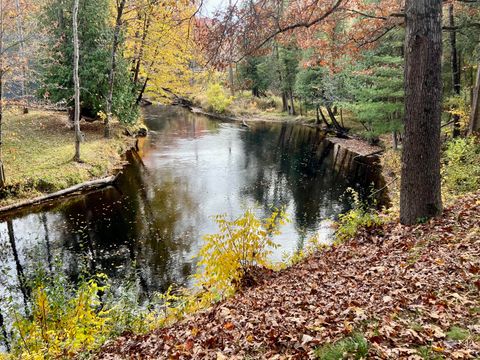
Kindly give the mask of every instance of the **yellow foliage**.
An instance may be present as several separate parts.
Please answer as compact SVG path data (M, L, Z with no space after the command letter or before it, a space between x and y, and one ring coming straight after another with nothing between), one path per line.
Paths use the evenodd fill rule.
M184 94L188 89L193 76L192 64L194 64L195 54L195 46L192 36L193 32L191 19L196 9L194 3L186 0L176 1L162 1L140 0L133 6L129 15L126 42L125 57L130 60L135 67L139 64L139 76L141 84L148 78L148 84L146 92L150 98L157 99L170 95L166 89L178 95Z
M83 284L76 293L76 295L65 304L56 304L45 287L37 288L33 294L32 317L26 317L16 314L16 320L13 327L17 330L19 339L17 342L19 347L13 350L13 355L25 359L40 359L72 357L81 352L88 352L100 346L104 341L108 332L107 325L109 321L109 313L100 308L99 292L104 291L105 287L99 286L96 281L92 280Z
M468 95L464 94L458 96L454 96L450 97L445 100L446 112L453 116L458 116L460 121L460 129L465 130L468 126L470 119L470 114L471 110L470 105L470 101L466 100ZM444 130L449 136L452 131L453 127L449 126L444 128Z
M207 290L210 300L220 299L233 294L243 277L253 266L269 266L268 257L271 253L272 249L278 246L272 239L273 235L279 234L279 227L287 221L284 211L275 210L268 219L261 220L256 217L252 210L247 210L242 216L235 220L227 220L225 215L216 215L215 220L219 228L219 233L205 236L205 244L200 251L198 256L200 260L198 265L200 270L195 276L200 287Z
M233 97L226 95L223 87L219 84L211 84L208 88L206 93L207 97L208 106L209 110L219 113L223 113L229 107L233 100Z

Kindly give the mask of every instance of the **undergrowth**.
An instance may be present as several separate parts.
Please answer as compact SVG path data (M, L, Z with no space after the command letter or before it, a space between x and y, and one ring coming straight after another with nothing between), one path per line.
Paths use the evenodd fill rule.
M448 197L460 195L477 190L480 186L480 140L473 136L468 138L462 138L454 139L448 142L444 151L442 171L443 189L444 197Z
M340 214L337 223L338 227L335 234L337 243L342 242L351 238L361 229L375 227L380 225L384 222L377 212L370 206L366 203L361 201L359 194L351 188L347 189L347 193L350 193L353 201L353 208L345 213L344 214Z
M327 344L315 350L315 354L317 359L322 360L331 360L354 359L366 359L368 354L369 348L368 342L363 335L359 334L355 334L350 337L340 340L332 344Z
M32 294L29 307L20 309L10 298L9 315L14 321L11 327L11 338L6 340L11 348L11 354L0 354L0 358L45 359L79 357L87 357L95 353L105 341L126 332L143 333L166 326L182 318L188 314L194 313L233 294L254 267L271 267L267 257L276 246L271 237L279 232L280 226L286 222L287 218L282 210L275 210L269 218L262 220L256 217L252 210L248 210L236 220L228 220L225 215L216 216L215 220L219 227L219 233L205 236L205 244L198 256L200 260L198 270L194 277L196 283L192 289L176 289L172 286L163 294L156 294L145 305L140 302L134 284L116 288L110 283L105 275L87 276L74 287L60 271L51 275L41 272L29 286Z

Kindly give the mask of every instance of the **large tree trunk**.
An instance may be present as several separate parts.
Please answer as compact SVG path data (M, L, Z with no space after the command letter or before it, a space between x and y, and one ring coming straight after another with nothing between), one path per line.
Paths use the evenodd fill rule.
M75 104L74 115L75 143L75 150L74 161L81 162L80 153L80 144L82 139L82 135L80 129L80 91L79 68L79 49L78 26L78 16L79 0L74 0L73 15L73 34L74 56L73 66L74 88L74 100Z
M440 137L441 115L442 85L441 69L442 47L442 0L406 0L405 79L405 130L403 143L400 218L402 224L411 225L428 218L440 215L442 210L440 167Z
M470 135L476 132L480 131L480 64L479 62L477 70L476 83L475 87L473 91L472 102L472 107L468 134Z
M117 14L113 37L111 57L111 63L108 82L108 92L106 104L106 112L107 112L105 120L104 137L109 138L110 136L110 128L112 113L112 108L114 85L116 72L117 62L117 52L119 44L120 33L122 24L123 11L125 6L126 0L121 0L117 8Z
M22 101L24 102L23 113L26 114L28 113L28 107L27 88L26 84L27 68L25 53L24 48L24 43L23 20L23 15L19 0L16 0L17 22L17 30L19 38L19 55L21 63L21 78L20 82Z
M450 32L451 61L452 73L452 88L454 95L459 96L461 91L461 74L460 70L458 54L456 40L456 31L454 30L455 26L453 3L449 4L449 25L452 29ZM453 114L453 137L458 137L460 134L460 116L457 114Z

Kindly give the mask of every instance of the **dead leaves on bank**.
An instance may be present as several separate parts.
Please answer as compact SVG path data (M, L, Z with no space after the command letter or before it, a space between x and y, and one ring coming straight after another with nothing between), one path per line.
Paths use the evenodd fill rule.
M338 341L359 332L369 341L369 358L386 359L472 359L480 357L480 203L478 194L461 199L454 208L446 210L443 218L413 227L406 227L392 223L374 231L362 233L347 243L322 252L287 270L272 274L256 287L247 289L228 300L172 326L143 336L124 336L106 346L98 358L207 359L302 359L315 358L315 348Z

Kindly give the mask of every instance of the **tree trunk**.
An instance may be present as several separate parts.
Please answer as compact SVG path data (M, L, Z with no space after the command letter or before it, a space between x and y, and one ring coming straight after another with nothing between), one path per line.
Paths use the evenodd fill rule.
M319 105L318 109L322 119L325 124L326 124L327 128L331 126L330 125L327 120L320 106Z
M440 136L442 89L441 65L442 51L442 0L406 0L405 79L405 124L402 160L402 171L400 213L401 224L411 225L428 218L440 215L442 211L440 167Z
M75 104L74 115L75 143L75 150L74 161L81 162L80 153L80 144L82 139L82 135L80 129L80 92L79 69L79 50L78 27L78 16L79 0L74 0L73 15L73 34L74 56L73 66L74 88L74 100Z
M136 59L136 63L134 69L134 76L133 81L134 85L138 84L139 77L142 60L143 59L144 49L146 43L146 39L148 35L148 31L150 26L150 18L148 13L145 13L145 16L142 36L140 45L138 55Z
M23 16L19 0L16 0L17 22L17 30L19 38L19 55L21 63L22 63L21 68L21 78L20 82L22 101L24 102L23 113L26 114L28 113L28 106L27 89L26 82L27 70L26 72L27 67L25 54L24 47L24 43L23 20Z
M459 63L457 47L456 42L456 31L452 30L450 33L451 60L452 74L452 89L454 95L459 96L461 91L461 75ZM457 114L453 114L453 137L458 137L460 134L460 116ZM454 14L453 3L451 3L448 8L449 14L449 25L452 29L455 28L455 23Z
M106 104L106 113L104 133L104 138L109 138L111 135L111 129L110 131L112 112L112 108L114 85L116 72L117 62L117 53L119 42L120 33L122 24L123 11L125 6L126 0L121 0L117 8L117 14L113 37L111 57L111 63L108 81L108 92Z
M480 130L480 64L479 62L477 70L476 83L475 87L473 91L472 102L472 108L471 112L469 128L468 133L470 135Z
M235 96L235 91L234 76L232 64L229 64L229 80L230 90L231 96Z
M317 103L316 108L316 124L319 125L320 125L321 121L320 120L320 115L319 106Z
M282 112L287 112L289 108L288 107L288 102L286 93L283 90L282 92Z
M294 102L293 91L291 90L290 89L289 94L291 107L291 111L290 115L296 116L296 112Z
M3 47L4 33L4 21L3 0L0 0L0 188L3 188L5 184L5 175L3 161L3 128L2 130L3 122L3 82L4 68L3 70L4 62L4 51Z
M343 131L345 130L338 122L335 116L334 112L330 106L326 106L327 112L333 124L337 131Z
M144 82L141 88L136 101L136 105L139 105L142 100L144 94L149 80L149 78L147 77Z
M394 150L398 150L398 134L396 130L395 129L392 133L393 148Z

